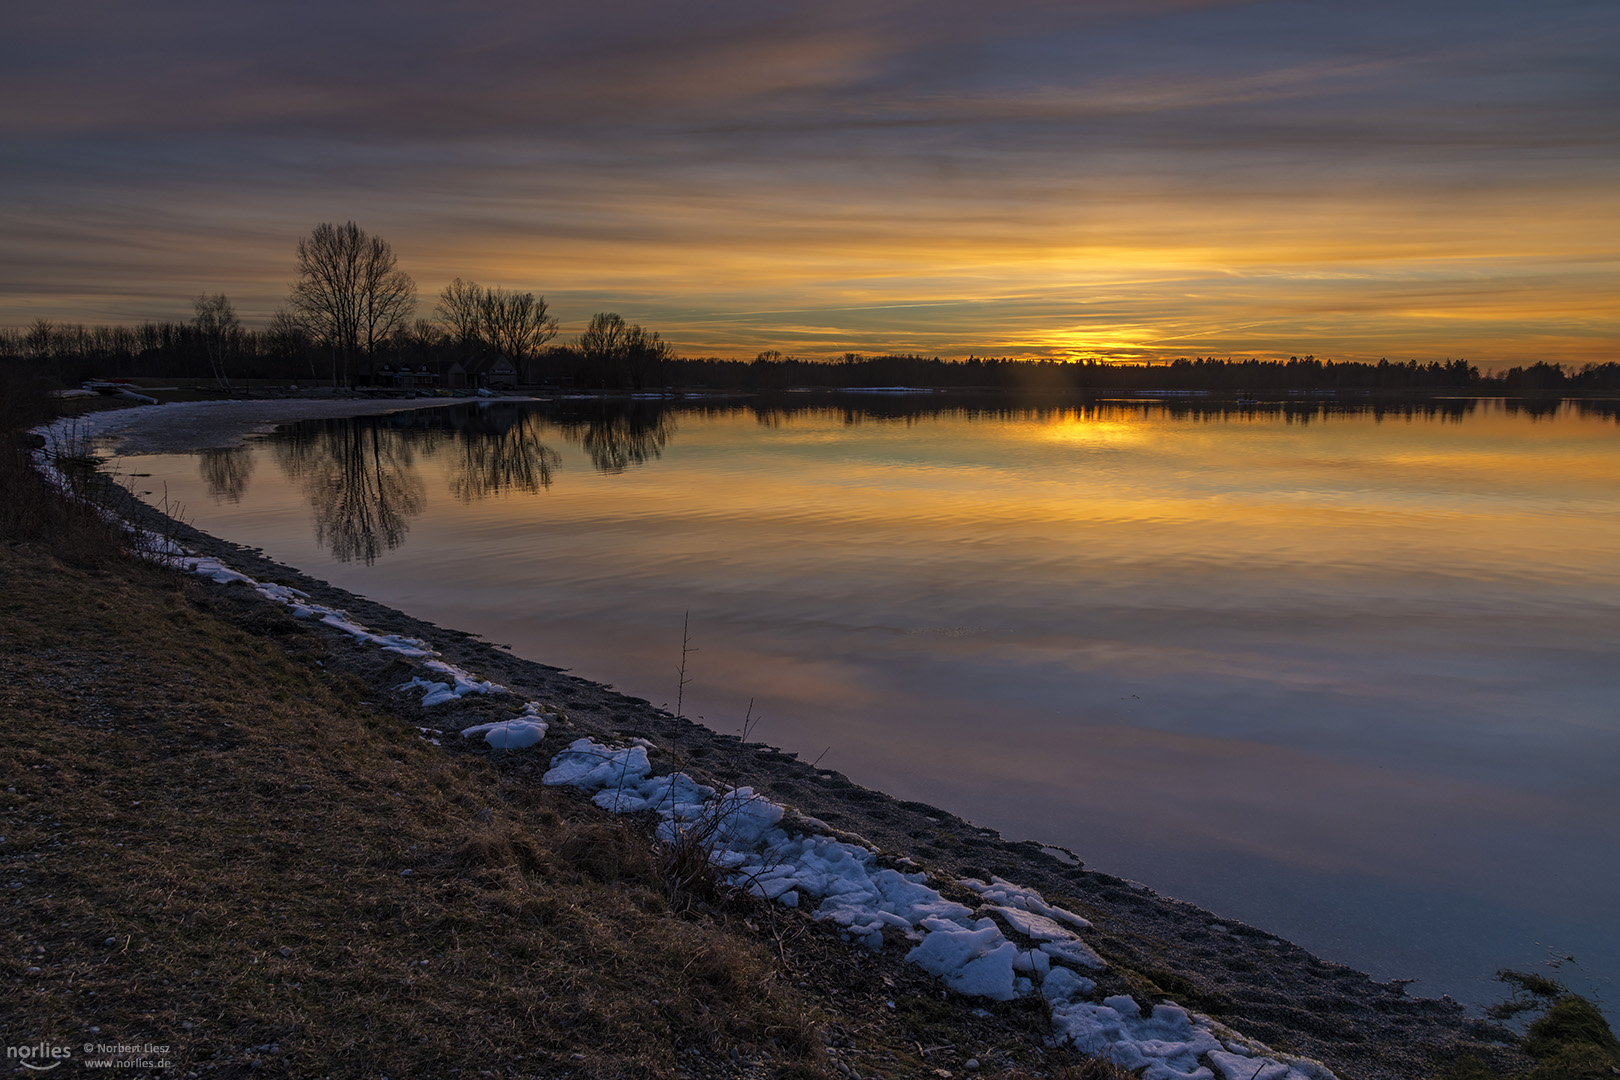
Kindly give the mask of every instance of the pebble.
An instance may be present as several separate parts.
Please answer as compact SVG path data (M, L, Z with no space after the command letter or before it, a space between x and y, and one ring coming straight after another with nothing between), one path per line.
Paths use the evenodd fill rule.
M970 1072L977 1071L980 1067L980 1063L975 1057L965 1062L963 1066L965 1070Z

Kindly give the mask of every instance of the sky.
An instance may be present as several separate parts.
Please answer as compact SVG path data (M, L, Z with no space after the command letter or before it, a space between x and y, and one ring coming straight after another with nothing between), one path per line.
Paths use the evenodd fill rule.
M260 326L288 296L297 240L319 223L352 221L389 241L418 286L422 317L452 277L544 295L569 339L598 311L612 310L661 333L684 355L749 357L766 348L809 358L852 352L1150 360L1187 356L1467 359L1488 370L1543 360L1575 365L1620 359L1620 5L1611 0L1290 0L1092 0L731 2L326 0L305 2L63 0L47 7L6 0L0 64L0 327L43 318L93 324L188 318L198 293L227 293L248 326Z

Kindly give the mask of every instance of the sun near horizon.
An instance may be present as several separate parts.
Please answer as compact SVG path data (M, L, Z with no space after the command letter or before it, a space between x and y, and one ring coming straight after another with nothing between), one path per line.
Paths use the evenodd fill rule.
M414 6L369 20L367 7L238 11L199 21L182 9L37 11L14 27L0 176L0 326L42 319L97 325L186 318L197 294L226 293L248 326L262 326L287 297L296 241L321 221L352 221L390 242L418 287L417 315L432 316L436 294L454 277L544 295L569 339L598 311L615 311L662 334L682 355L748 358L765 349L815 359L851 352L1149 362L1186 356L1471 362L1488 371L1545 360L1573 367L1616 359L1620 150L1607 63L1620 41L1614 7L1568 0L1529 8L1441 3L1359 5L1147 2L1126 8L1097 1L941 12L909 4L643 7L626 1L582 12L550 4L450 12Z

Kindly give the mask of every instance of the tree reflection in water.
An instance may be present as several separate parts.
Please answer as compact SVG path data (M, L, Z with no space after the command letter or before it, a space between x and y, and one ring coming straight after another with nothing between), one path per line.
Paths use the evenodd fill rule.
M469 503L510 490L533 494L551 486L554 472L561 462L560 454L540 441L541 423L534 413L526 412L510 423L501 418L491 417L492 423L462 429L456 435L462 458L453 465L450 480L450 491L463 502Z
M541 440L546 431L557 431L582 447L598 471L615 474L659 458L677 429L674 417L661 408L599 403L584 416L577 412L554 422L530 405L497 403L478 407L408 411L388 416L303 422L280 431L269 441L281 469L303 490L314 512L317 540L342 562L362 560L369 565L404 542L412 519L426 510L426 484L415 468L418 456L452 455L446 463L450 493L465 504L509 492L536 494L552 485L562 455ZM249 452L219 451L205 454L201 467L210 492L218 498L240 499L253 465Z
M256 463L252 449L246 446L238 446L233 448L203 450L200 455L199 470L209 496L217 502L240 503Z
M598 470L605 473L619 473L634 465L641 465L660 458L664 447L678 430L674 415L659 406L619 405L615 403L592 416L560 421L559 425L565 436L578 441Z
M382 554L401 545L409 528L409 520L425 509L425 485L414 469L413 453L409 440L366 420L333 420L303 424L273 442L278 462L290 478L301 485L314 510L317 539L344 563L360 558L369 566Z

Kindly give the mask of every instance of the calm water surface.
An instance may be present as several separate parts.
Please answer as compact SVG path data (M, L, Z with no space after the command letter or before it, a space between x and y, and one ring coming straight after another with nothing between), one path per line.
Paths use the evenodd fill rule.
M1613 416L1566 407L1534 414L1493 401L1415 412L1239 410L1127 401L1017 412L877 402L873 407L625 409L504 403L297 426L233 452L124 459L121 467L165 482L196 524L355 591L673 708L685 612L693 641L684 711L735 732L752 698L760 737L899 796L943 805L1004 833L1068 845L1090 864L1252 923L1384 978L1418 978L1415 992L1497 1001L1494 970L1561 962L1560 977L1616 1008L1620 937L1620 429Z

